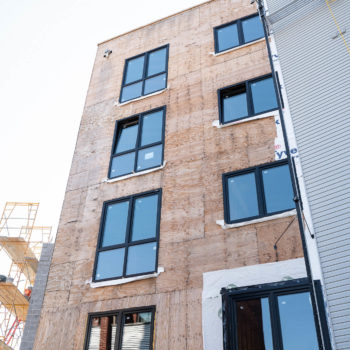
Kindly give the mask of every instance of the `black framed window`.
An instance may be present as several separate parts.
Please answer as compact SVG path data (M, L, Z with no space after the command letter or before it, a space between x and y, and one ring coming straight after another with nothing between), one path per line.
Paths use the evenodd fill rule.
M131 58L126 60L124 69L122 86L120 96L119 102L122 103L166 88L167 84L168 56L169 44L161 47Z
M311 292L312 288L307 279L301 279L249 287L222 290L223 300L224 342L224 350L318 350L323 349L320 334L321 330L318 325L314 310ZM319 313L324 343L329 343L326 321L322 299L319 299ZM317 293L321 293L319 280L315 285Z
M270 111L278 109L276 92L274 86L273 79L271 74L226 87L218 90L219 106L219 112L220 122L223 124L239 120Z
M217 53L225 51L245 44L259 39L264 37L264 31L262 23L258 13L250 16L242 18L232 22L218 26L214 28L215 52Z
M161 189L158 190L139 194L110 201L104 202L97 249L96 254L94 270L94 281L100 281L146 274L155 272L157 268L159 233L161 198Z
M160 166L163 162L163 148L165 128L165 106L154 110L127 118L116 122L115 133L111 156L109 172L109 178L114 178Z
M223 174L224 209L225 219L226 223L233 223L275 214L295 208L293 191L288 164L286 161L280 161L234 172Z
M88 321L84 350L124 350L128 349L139 350L153 350L153 344L154 322L155 316L155 306L142 308L114 311L103 313L97 313L89 314Z

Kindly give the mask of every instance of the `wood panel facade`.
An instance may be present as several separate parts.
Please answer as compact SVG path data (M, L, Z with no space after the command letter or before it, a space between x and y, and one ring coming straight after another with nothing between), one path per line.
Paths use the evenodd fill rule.
M35 350L66 349L83 349L88 313L156 305L155 350L198 350L203 348L201 315L202 277L205 272L303 257L297 219L278 243L277 255L273 244L294 218L288 217L224 230L215 222L224 218L223 207L222 174L228 172L274 161L276 129L274 116L222 128L212 127L212 121L219 119L217 89L270 73L270 69L265 42L261 41L220 55L214 56L214 27L254 13L257 9L247 0L214 0L102 43L98 48L69 177L35 345ZM152 190L162 188L159 258L158 265L166 270L157 277L114 286L93 288L87 283L92 276L103 201ZM161 170L115 182L106 183L113 139L115 121L162 106L166 106L164 157L167 165ZM168 86L162 93L120 105L116 103L119 97L125 59L169 43ZM103 54L108 48L113 53L106 59Z

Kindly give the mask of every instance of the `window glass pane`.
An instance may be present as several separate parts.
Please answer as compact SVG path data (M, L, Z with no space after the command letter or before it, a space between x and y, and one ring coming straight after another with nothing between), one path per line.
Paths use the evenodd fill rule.
M247 99L245 91L244 93L234 94L236 95L230 96L224 96L223 99L223 120L224 122L233 121L248 116Z
M261 299L254 299L236 302L237 324L238 350L273 350L272 335L268 298Z
M277 108L277 102L276 95L273 83L272 77L254 82L250 84L251 89L252 93L254 112L256 114L260 113Z
M151 312L143 313L138 313L128 313L124 315L124 323L123 330L122 343L121 350L146 350L150 349L151 343L151 320L152 314Z
M138 123L121 126L121 131L119 134L117 142L117 146L115 152L116 153L118 153L133 149L136 147L137 136L138 130Z
M166 86L166 74L162 74L155 77L151 78L145 80L144 95L149 94L165 88Z
M309 291L304 293L301 293L278 296L278 302L281 325L282 332L283 348L285 350L319 350L316 332L312 307Z
M148 72L147 76L150 76L159 73L164 72L166 69L166 56L167 50L168 49L164 48L163 49L155 51L150 53L148 57Z
M127 202L122 202L108 205L106 209L106 214L103 232L103 236L102 245L103 247L117 244L121 244L125 242L125 239L128 215L129 201L125 201Z
M131 152L123 155L114 157L112 161L110 176L111 178L128 174L132 173L134 169L135 152Z
M160 142L162 140L163 118L163 110L148 114L143 117L142 129L141 142L141 146L154 143L156 142Z
M121 102L124 102L141 96L142 90L142 82L141 82L126 86L122 89L122 93Z
M125 248L120 248L122 249L117 249L105 251L100 252L98 255L98 259L96 271L96 275L95 279L97 280L110 278L114 277L118 277L122 276L123 272L124 256Z
M157 246L157 242L151 242L153 243L142 244L134 246L130 246L128 250L127 267L127 275L129 275L155 271L155 267Z
M243 34L245 43L256 40L260 38L264 37L264 32L262 23L259 16L256 16L242 21Z
M266 206L267 213L271 213L275 212L294 208L295 206L293 199L293 192L288 165L287 164L280 166L266 169L262 170L262 174L263 180L264 190Z
M219 52L225 50L232 48L239 45L239 39L238 35L237 24L233 24L220 28L221 29L216 29L218 42L217 43L217 48Z
M137 171L145 170L146 169L161 165L162 157L162 145L157 145L159 146L155 146L148 148L140 150L138 154Z
M239 175L228 178L228 189L229 207L230 221L238 220L240 219L252 217L259 215L258 202L257 197L255 177L255 173L247 173L249 174Z
M90 331L89 344L87 350L103 350L114 349L116 335L117 325L117 315L112 316L94 317L91 320L91 327ZM109 348L108 344L112 344Z
M135 81L142 79L143 75L144 65L144 60L145 56L143 54L143 56L130 60L127 61L127 66L125 80L124 84L128 84Z
M158 201L158 195L150 195L152 196L142 197L136 198L134 204L134 212L132 230L132 241L142 240L143 239L152 238L156 236L157 217Z

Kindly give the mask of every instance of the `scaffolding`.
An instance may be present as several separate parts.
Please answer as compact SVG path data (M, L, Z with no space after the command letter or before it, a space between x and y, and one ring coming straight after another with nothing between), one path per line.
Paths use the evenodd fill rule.
M2 270L4 269L1 263L0 288L0 350L8 350L17 348L19 345L27 315L32 286L33 286L43 244L50 242L51 236L51 227L47 226L35 226L39 203L15 202L7 202L3 211L0 221L0 253L7 254L9 262L7 272Z

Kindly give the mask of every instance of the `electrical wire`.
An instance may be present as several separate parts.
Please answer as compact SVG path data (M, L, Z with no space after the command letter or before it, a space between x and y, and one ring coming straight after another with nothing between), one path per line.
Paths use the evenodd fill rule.
M340 35L349 54L350 56L350 49L344 36L343 35L342 31L337 21L329 3L329 0L325 0L326 3L329 11L335 24Z
M290 221L286 228L276 241L274 244L274 249L277 250L277 245L278 243L284 235L288 230L289 228L295 220L297 217L298 216L294 216L293 220Z

